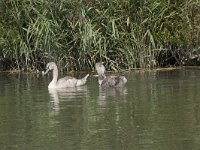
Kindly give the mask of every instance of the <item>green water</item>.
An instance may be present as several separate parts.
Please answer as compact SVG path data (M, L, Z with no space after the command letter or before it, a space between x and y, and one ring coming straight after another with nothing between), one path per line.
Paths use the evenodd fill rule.
M200 146L200 70L175 70L177 71L135 72L126 74L128 81L126 87L116 89L112 88L108 89L99 89L96 78L90 77L86 86L59 91L49 91L47 87L51 79L51 75L46 77L34 75L13 75L4 73L0 73L0 150L199 150Z

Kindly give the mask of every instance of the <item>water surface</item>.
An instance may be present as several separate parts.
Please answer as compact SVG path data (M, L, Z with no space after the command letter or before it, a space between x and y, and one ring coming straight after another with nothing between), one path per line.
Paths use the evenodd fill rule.
M123 88L111 88L103 89L98 86L97 79L91 76L86 86L75 88L71 88L64 90L48 90L47 86L51 79L51 75L47 76L33 75L0 73L0 150L8 150L79 150L141 150L169 150L173 149L180 150L198 150L200 146L200 70L172 70L168 71L134 72L126 74L128 81L127 85ZM78 77L86 75L82 74Z

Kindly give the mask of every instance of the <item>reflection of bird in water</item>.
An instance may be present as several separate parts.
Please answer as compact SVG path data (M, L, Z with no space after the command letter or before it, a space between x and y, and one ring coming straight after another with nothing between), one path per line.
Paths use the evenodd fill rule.
M54 113L58 114L60 109L61 105L60 107L60 102L68 102L77 100L77 98L81 98L85 96L86 94L87 96L87 86L78 86L80 87L75 87L59 89L48 89L50 97L51 97L53 106Z
M99 62L95 64L95 68L97 72L98 76L98 81L100 86L105 87L123 87L127 82L127 80L125 76L116 75L112 75L106 76L105 73L105 68L103 64L103 62Z
M108 97L109 96L114 96L112 97L118 96L122 96L127 94L127 88L125 87L120 88L122 87L119 88L104 88L100 87L99 90L99 95L104 95Z
M105 88L104 87L100 87L99 90L99 97L98 95L99 103L98 101L99 105L105 105L106 101L106 99L110 97L116 99L121 99L125 100L124 99L127 94L127 89L126 87L114 88L109 87Z
M47 64L46 68L47 68L46 72L43 73L43 75L47 74L50 70L53 70L53 78L49 85L48 84L48 88L58 88L56 89L60 88L75 87L85 85L88 77L89 75L88 73L84 78L80 79L77 79L73 77L69 76L67 76L58 80L58 70L57 65L53 62L51 62Z

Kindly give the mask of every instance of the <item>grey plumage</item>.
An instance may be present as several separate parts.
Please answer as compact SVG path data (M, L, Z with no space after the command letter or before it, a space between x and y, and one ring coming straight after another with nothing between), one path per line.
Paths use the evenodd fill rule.
M105 87L123 87L127 82L127 80L125 76L113 75L106 76L105 73L105 67L102 62L99 62L95 64L95 68L97 72L98 76L98 81L100 86Z
M46 67L47 69L45 73L43 73L44 75L48 73L48 72L52 70L53 72L53 78L51 82L49 83L48 88L60 88L75 87L80 86L86 84L87 79L89 75L88 73L85 77L84 77L81 79L77 79L73 77L69 76L63 77L65 78L58 79L58 70L57 65L53 62L49 62Z

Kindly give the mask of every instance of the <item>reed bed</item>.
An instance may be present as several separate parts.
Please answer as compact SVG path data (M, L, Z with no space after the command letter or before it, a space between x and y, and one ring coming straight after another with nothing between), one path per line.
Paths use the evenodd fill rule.
M55 61L62 70L89 70L94 69L94 63L98 61L104 61L110 70L115 70L139 68L153 68L178 65L178 66L187 65L198 65L200 57L200 48L199 44L200 40L200 0L184 0L180 1L170 0L166 1L156 0L103 0L99 1L83 0L81 1L71 0L0 0L0 66L6 70L11 69L26 70L24 71L43 69L46 63L50 61Z

